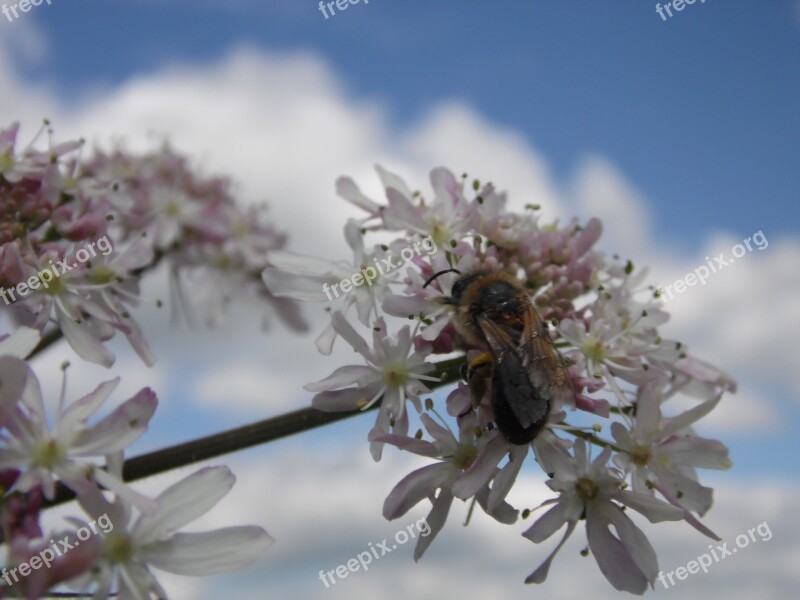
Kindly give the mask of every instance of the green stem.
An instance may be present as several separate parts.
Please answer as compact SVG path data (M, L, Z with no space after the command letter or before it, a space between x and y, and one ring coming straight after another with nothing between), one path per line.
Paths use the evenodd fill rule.
M591 433L579 428L571 426L567 425L559 428L560 429L600 447L608 447L620 453L625 453L626 451L613 443L598 437Z
M339 412L324 412L311 408L306 408L152 452L125 460L123 468L123 481L133 481L197 462L258 445L363 414L378 407L381 403L376 403L366 411L358 410ZM460 379L460 366L465 360L463 356L436 363L432 376L439 377L440 381L430 387L435 388L442 387ZM53 506L74 499L75 494L59 482L54 500L46 505Z

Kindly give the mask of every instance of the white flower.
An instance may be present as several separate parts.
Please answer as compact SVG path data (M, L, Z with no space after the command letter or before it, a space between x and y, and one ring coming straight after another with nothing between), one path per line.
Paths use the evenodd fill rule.
M560 493L559 498L543 504L556 504L535 522L523 535L535 543L543 542L564 525L568 525L564 538L542 564L526 578L526 583L540 583L545 580L553 558L574 530L578 521L585 518L589 547L603 573L611 584L618 590L641 594L645 591L648 583L652 584L659 571L655 552L644 534L623 511L618 503L623 504L641 513L653 523L668 520L681 520L683 511L649 495L623 490L621 478L606 466L612 450L606 446L591 463L584 439L577 439L574 446L574 458L562 453L560 461L554 452L549 458L555 476L547 482L548 487ZM609 530L609 525L614 525L616 537Z
M157 508L148 514L134 516L130 506L119 498L110 503L98 492L81 496L80 501L85 510L95 518L106 515L112 526L103 536L104 546L102 556L89 576L74 583L84 588L93 581L98 586L93 598L107 598L115 586L118 600L141 600L155 597L165 599L166 593L150 571L149 566L172 573L190 576L205 576L248 567L275 542L262 528L254 526L239 526L198 533L180 533L179 529L203 515L219 502L232 488L236 477L225 467L206 467L173 484L156 498Z
M412 197L404 183L399 188L392 184L387 185L386 194L390 204L382 214L385 225L388 230L404 229L425 236L429 235L439 247L447 247L453 241L458 241L478 223L477 203L466 200L463 194L463 181L459 182L449 170L440 167L432 170L430 176L431 185L434 191L434 199L417 207L412 202Z
M338 368L328 377L318 382L306 385L304 389L317 393L311 404L319 410L330 411L352 410L358 408L364 410L381 399L381 405L376 427L387 432L393 429L402 434L407 432L408 422L405 407L406 398L411 400L420 412L419 395L428 391L422 381L439 381L436 377L424 375L434 368L424 360L431 350L427 346L417 352L413 347L414 339L408 325L401 329L396 340L389 338L383 319L379 319L374 327L372 348L355 330L341 313L334 313L332 320L333 327L366 361L368 365L352 365ZM380 460L383 443L372 442L371 449L374 460Z
M467 415L459 424L458 440L449 429L437 423L426 413L420 419L434 441L383 432L377 427L370 432L370 441L392 444L399 448L419 455L439 459L436 463L417 469L402 479L386 498L383 509L384 517L390 520L400 517L422 500L429 498L433 506L426 519L431 533L419 539L414 554L415 561L420 558L442 528L455 497L466 499L473 496L483 509L501 523L514 523L518 512L505 502L504 498L519 470L527 452L527 446L511 447L512 458L503 470L498 470L497 466L509 449L508 443L495 431L476 437L477 421L474 414ZM488 484L494 477L495 482L490 491Z
M365 251L362 232L357 222L350 219L344 229L345 238L353 254L352 261L333 261L281 251L270 252L269 259L271 265L263 271L262 278L270 293L279 297L286 297L301 301L340 303L335 312L347 313L351 306L355 306L358 318L363 324L368 325L379 301L389 293L387 282L396 274L379 272L377 267L380 257ZM332 323L316 338L317 349L323 354L330 354L337 335ZM361 277L362 285L356 285L348 292L342 291L340 296L339 285L346 280L352 281L355 276ZM372 278L368 281L364 278L365 273Z
M18 468L23 472L9 491L27 491L40 484L46 497L51 500L54 496L56 478L80 494L92 481L130 499L144 508L151 508L150 503L128 488L119 477L97 467L96 463L86 459L93 457L106 457L120 452L144 433L157 405L156 395L148 388L144 388L94 425L87 425L87 421L101 406L119 383L119 377L102 383L94 391L65 408L63 390L59 403L58 420L52 429L48 426L38 380L25 362L14 357L0 357L0 421L6 428L0 435L0 468Z
M611 431L619 449L624 451L614 456L615 463L631 473L633 490L649 494L654 487L672 504L687 509L686 520L703 533L715 539L719 538L689 514L689 510L702 515L712 506L712 489L701 485L697 480L694 468L728 469L733 465L728 456L728 449L719 441L706 439L693 435L689 429L691 425L711 412L721 400L721 393L714 398L671 418L662 417L659 389L649 386L641 391L636 406L636 419L630 429L618 422L611 424Z

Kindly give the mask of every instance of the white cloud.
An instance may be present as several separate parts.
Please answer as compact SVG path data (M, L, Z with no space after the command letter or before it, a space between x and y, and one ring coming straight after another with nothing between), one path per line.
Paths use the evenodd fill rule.
M291 400L297 393L297 387L284 379L277 379L265 372L264 365L248 362L239 362L235 364L224 363L217 369L209 370L195 382L193 395L201 405L208 407L216 407L227 411L234 410L263 415L266 409L274 413L281 413L300 408Z
M450 102L436 107L410 131L405 140L404 147L405 153L422 168L438 165L448 166L458 175L466 172L470 177L493 183L501 190L508 190L510 206L517 210L522 210L526 203L539 203L548 218L571 216L566 214L563 199L556 187L546 160L522 135L510 129L488 121L469 107L460 103Z
M668 329L690 342L692 352L722 365L731 372L774 387L782 386L795 397L800 397L800 374L795 367L800 361L800 349L796 342L795 332L800 330L800 313L796 308L800 302L800 273L796 268L800 255L800 243L794 238L771 238L767 230L769 245L762 250L754 250L710 276L705 285L691 287L668 302L667 308L674 315ZM742 240L729 235L711 237L704 249L680 264L673 262L666 270L658 270L665 275L657 281L664 286L707 264L704 257L715 257L724 251L726 260L732 259L731 248Z
M644 198L615 166L603 157L594 155L584 159L575 172L571 189L579 214L597 216L603 221L603 237L600 246L611 253L617 253L626 258L631 258L637 261L653 242L653 235L649 212Z

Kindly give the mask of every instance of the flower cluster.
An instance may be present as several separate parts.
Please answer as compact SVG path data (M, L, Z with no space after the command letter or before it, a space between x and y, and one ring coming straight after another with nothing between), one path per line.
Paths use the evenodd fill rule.
M726 469L731 465L725 445L698 436L691 426L715 407L725 391L735 391L735 382L723 372L691 356L680 342L663 338L657 329L669 319L655 289L647 284L647 271L594 249L603 229L600 220L545 223L535 204L521 213L507 210L505 194L440 167L431 172L432 197L414 191L399 177L378 166L387 202L372 201L347 177L337 182L338 195L365 211L364 218L346 223L344 236L353 252L353 261L334 262L282 252L274 253L262 277L273 295L305 300L326 300L321 288L427 237L435 241L436 251L410 260L405 269L355 288L331 307L331 323L317 340L317 348L327 355L338 336L355 349L365 362L337 368L331 375L305 388L314 392L313 406L330 411L365 409L380 401L377 420L368 437L376 461L387 444L431 459L435 462L404 477L386 498L384 516L395 520L423 500L431 501L431 535L419 541L414 558L419 558L444 524L454 499L470 500L502 524L515 522L519 513L505 500L529 454L533 453L555 496L542 505L551 506L523 535L538 544L566 525L564 538L526 581L543 582L554 556L581 521L585 523L588 547L608 581L617 589L642 594L658 573L656 554L643 532L623 511L629 507L653 522L682 520L713 538L717 537L698 520L712 505L712 490L699 483L696 468ZM471 346L455 322L451 288L460 277L481 270L507 273L528 290L547 337L560 352L568 393L554 396L546 427L530 444L512 445L494 423L491 401L493 382L474 385L458 384L446 398L446 420L426 395L439 383L436 357L448 360L491 348ZM683 413L671 408L680 394L695 399L696 405ZM412 435L408 403L423 426ZM395 239L367 247L366 235ZM356 321L373 332L369 342L356 331ZM392 317L407 320L404 326L394 326Z
M17 149L18 123L0 131L0 308L16 322L42 331L51 323L58 327L71 347L82 359L111 367L115 357L103 344L117 332L122 332L148 366L156 360L129 309L139 304L139 275L166 258L177 308L190 315L199 307L210 325L219 323L232 299L248 293L261 300L266 311L276 311L289 326L300 331L306 326L293 303L272 297L260 283L259 274L268 263L269 252L282 248L286 238L264 220L264 210L239 208L231 194L229 180L218 177L204 178L191 170L185 158L168 148L139 157L118 149L108 154L97 150L89 160L80 160L81 141L53 144L47 150Z
M197 175L184 158L167 147L147 155L132 155L120 149L81 159L82 141L53 144L44 150L34 147L42 132L25 149L17 149L18 123L0 130L0 315L11 332L0 336L0 543L5 544L5 562L0 581L0 597L7 595L37 599L61 583L93 593L94 597L167 598L148 566L186 575L206 575L243 567L258 558L273 541L262 528L246 526L189 534L176 531L205 513L231 489L235 476L225 467L200 469L152 499L132 490L122 478L123 452L145 432L158 404L154 391L146 387L102 417L96 416L119 382L119 376L101 383L80 399L67 403L66 372L55 419L47 416L39 382L28 360L60 335L81 359L111 368L116 357L104 344L119 331L148 366L156 360L130 310L140 304L139 279L162 262L168 266L177 307L190 315L201 309L209 325L220 322L231 299L249 293L290 327L298 331L306 327L293 301L271 296L259 280L271 253L283 247L286 238L265 220L262 208L241 209L235 202L227 179ZM110 519L111 527L80 546L67 541L96 525L71 517L71 530L45 532L40 525L41 510L59 495L59 485L73 491L88 517ZM54 543L53 537L65 540L62 547Z

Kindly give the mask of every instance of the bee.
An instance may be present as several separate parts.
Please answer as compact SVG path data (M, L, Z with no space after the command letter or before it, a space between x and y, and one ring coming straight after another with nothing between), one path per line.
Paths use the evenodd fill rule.
M536 310L527 290L518 279L507 273L499 271L479 270L463 275L453 268L435 274L426 282L425 286L444 273L455 272L460 276L452 285L451 296L441 298L441 302L454 307L456 314L456 328L468 344L485 351L468 363L466 375L473 397L482 398L489 383L491 384L491 403L497 428L510 443L518 445L528 444L538 435L547 423L552 407L559 401L568 401L573 393L564 358L555 347L550 337L547 326Z

